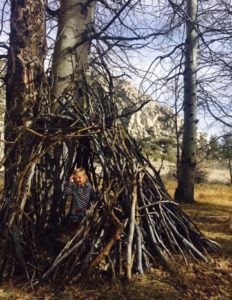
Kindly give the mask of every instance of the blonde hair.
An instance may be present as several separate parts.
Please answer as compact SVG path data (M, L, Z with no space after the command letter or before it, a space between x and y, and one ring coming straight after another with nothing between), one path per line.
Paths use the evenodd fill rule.
M88 181L88 177L85 169L81 167L79 168L77 168L73 170L72 175L77 175L75 174L82 173L84 176L84 182L86 183Z

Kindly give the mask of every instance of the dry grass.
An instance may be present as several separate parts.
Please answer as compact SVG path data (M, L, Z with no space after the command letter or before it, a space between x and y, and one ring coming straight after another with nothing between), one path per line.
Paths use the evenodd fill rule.
M203 233L209 238L217 241L222 247L223 251L223 255L232 256L232 186L225 185L221 184L198 184L195 188L195 195L196 203L192 205L188 204L181 204L182 209L185 211L198 226ZM176 186L176 182L172 181L166 182L166 188L173 197Z
M207 203L215 205L230 206L232 207L232 186L227 185L223 184L196 184L195 189L195 198L197 203ZM177 185L176 181L166 181L165 184L166 187L171 196L173 197Z

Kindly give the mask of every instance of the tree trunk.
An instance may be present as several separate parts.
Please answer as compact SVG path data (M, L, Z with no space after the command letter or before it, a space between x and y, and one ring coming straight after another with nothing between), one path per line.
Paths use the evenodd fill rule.
M52 112L62 109L62 104L66 104L70 105L70 97L73 101L73 95L76 97L74 101L83 107L83 101L85 97L82 95L84 94L83 89L84 88L87 74L87 70L89 66L89 52L91 43L91 34L93 30L94 17L96 1L78 0L61 0L60 3L61 4L60 9L58 25L58 29L53 59L53 68L52 66L54 83L52 90Z
M8 53L8 65L6 87L6 107L5 122L6 126L5 135L6 144L5 149L5 185L6 197L10 196L16 184L19 174L27 165L32 154L31 147L34 136L29 134L27 128L29 128L38 115L42 99L42 94L44 71L44 62L46 51L45 26L45 1L37 0L33 1L25 0L26 1L13 0L11 3L11 22L10 45L10 49Z
M45 1L37 0L33 1L27 0L22 1L16 0L11 0L11 19L10 48L8 52L8 66L6 80L6 89L5 138L6 142L5 149L5 177L3 199L1 203L2 212L0 225L2 234L1 239L0 272L2 277L4 277L2 270L7 264L10 273L15 267L13 261L17 260L22 273L25 272L28 278L27 266L24 258L21 240L23 237L21 220L25 215L25 208L30 206L31 187L35 169L35 165L39 158L39 154L42 149L41 139L32 133L34 123L39 114L43 94L44 70L44 62L46 51L45 26ZM6 205L11 213L5 216L4 222L2 222L4 213L5 215L4 205ZM29 215L26 216L27 224L30 219Z
M197 63L197 49L198 45L197 38L196 26L197 4L196 0L187 0L187 14L189 18L186 22L186 32L185 55L184 87L184 122L183 139L181 159L178 186L175 193L175 200L180 202L193 203L194 199L195 169L196 165L196 125L197 121L196 117L197 103L197 85L196 81Z

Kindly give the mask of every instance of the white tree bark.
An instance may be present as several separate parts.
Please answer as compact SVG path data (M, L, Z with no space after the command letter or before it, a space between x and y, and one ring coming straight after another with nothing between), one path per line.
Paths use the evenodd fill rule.
M194 202L195 167L196 165L196 132L197 128L196 125L197 121L196 117L197 105L197 81L196 77L197 69L197 55L198 43L196 27L197 5L197 0L187 0L187 12L188 18L186 21L186 33L185 56L184 86L184 127L183 138L182 153L180 169L180 176L175 196L177 201L190 202Z
M59 105L56 102L58 98L68 92L72 94L80 86L89 64L89 59L90 39L89 39L93 26L96 1L78 0L60 0L60 13L59 17L57 37L54 51L53 62L53 67L52 67L54 79L54 83L52 91L53 95L52 111L56 110Z

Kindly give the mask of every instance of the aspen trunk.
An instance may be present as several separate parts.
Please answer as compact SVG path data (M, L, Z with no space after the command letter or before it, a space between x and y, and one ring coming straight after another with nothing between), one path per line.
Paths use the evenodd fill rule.
M196 165L196 132L197 128L196 125L197 121L196 117L197 103L197 85L196 81L197 63L197 49L198 45L197 40L196 24L197 4L196 0L187 0L187 13L189 18L186 22L186 33L185 56L184 86L184 127L183 136L182 153L180 165L178 185L175 194L175 201L191 203L194 202L195 167Z

